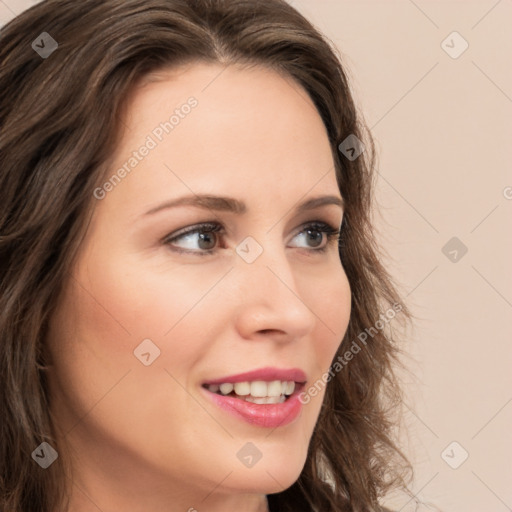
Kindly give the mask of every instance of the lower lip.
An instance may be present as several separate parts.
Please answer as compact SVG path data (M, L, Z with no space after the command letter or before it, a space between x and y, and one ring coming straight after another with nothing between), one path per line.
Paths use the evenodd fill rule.
M301 390L297 390L282 403L274 404L257 404L229 396L220 395L203 388L202 389L216 405L251 424L262 427L271 428L281 427L289 424L297 418L301 411L303 405L299 399Z

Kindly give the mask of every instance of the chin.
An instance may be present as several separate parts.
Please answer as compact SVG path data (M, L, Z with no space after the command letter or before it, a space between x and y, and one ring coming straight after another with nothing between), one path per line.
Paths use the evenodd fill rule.
M272 461L263 464L263 458L257 463L253 467L233 472L229 478L229 485L240 491L251 493L260 493L269 494L281 492L293 485L299 477L304 466L305 461L291 461L285 454L280 460Z

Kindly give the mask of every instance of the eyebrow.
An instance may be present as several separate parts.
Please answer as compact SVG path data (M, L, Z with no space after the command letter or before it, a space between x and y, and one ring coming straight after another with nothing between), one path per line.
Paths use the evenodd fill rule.
M238 214L244 214L249 211L245 203L234 198L204 194L202 195L193 195L185 196L169 201L167 201L147 211L143 216L153 215L161 211L172 208L182 206L190 206L217 211L223 211ZM344 202L342 198L332 195L327 195L311 198L302 202L295 208L298 213L315 209L327 205L335 205L344 210Z

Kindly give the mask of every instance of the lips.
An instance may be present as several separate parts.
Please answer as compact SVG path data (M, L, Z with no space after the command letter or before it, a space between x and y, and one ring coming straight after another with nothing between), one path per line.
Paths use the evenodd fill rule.
M235 417L244 422L260 428L277 428L284 427L291 424L300 416L303 406L302 402L299 398L301 391L300 389L296 390L283 401L276 403L268 403L262 404L256 403L252 403L240 397L230 396L225 396L208 391L205 387L201 387L201 392L205 398L217 406L226 413Z
M229 375L206 381L201 386L206 398L228 413L255 426L270 428L283 427L293 422L300 414L302 406L299 396L307 381L307 375L299 368L281 369L274 367L266 367L259 369L239 374Z

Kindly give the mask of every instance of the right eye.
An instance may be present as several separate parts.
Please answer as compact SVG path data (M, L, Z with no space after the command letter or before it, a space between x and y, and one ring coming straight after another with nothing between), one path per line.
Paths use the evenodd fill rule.
M217 223L202 223L191 227L174 234L174 233L166 237L163 242L166 245L170 246L171 250L181 253L197 254L202 256L212 254L216 245L215 243L219 233L221 234L225 233L224 227ZM176 242L181 240L189 242L187 247L177 247ZM200 244L198 248L196 244Z

